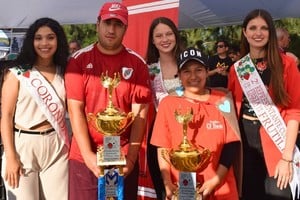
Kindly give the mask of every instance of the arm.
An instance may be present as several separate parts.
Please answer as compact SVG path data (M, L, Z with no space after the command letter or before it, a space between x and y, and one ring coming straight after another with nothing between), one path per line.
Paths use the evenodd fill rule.
M162 177L166 192L166 199L171 199L173 195L173 193L177 190L177 186L172 182L171 175L171 167L170 163L166 161L163 157L164 152L169 150L165 148L157 148L158 158L159 167L161 172Z
M198 190L200 191L198 192L203 193L204 199L210 195L219 184L221 184L228 171L228 170L231 166L234 158L236 157L234 156L237 150L239 143L240 142L236 141L234 142L226 143L223 148L221 154L219 162L219 165L215 176L212 178L204 182L203 186Z
M219 69L218 68L214 68L216 69L210 70L208 72L208 76L212 76L218 73L219 73Z
M295 84L298 84L300 76L298 69L293 59L288 56L284 55L283 56L284 70L285 78L284 80L285 84L285 88L288 93L290 97L289 107L287 108L284 120L286 121L287 128L286 133L285 146L280 159L276 165L274 177L278 178L277 185L279 188L283 188L287 187L288 183L292 178L293 172L292 163L283 160L292 160L293 156L293 152L295 145L298 132L300 117L300 103L299 105L300 98L300 94L299 90L295 90Z
M75 138L85 163L89 169L93 172L96 177L99 177L100 173L100 169L97 165L96 155L92 150L90 139L88 131L88 128L86 116L84 110L84 103L80 101L74 100L70 100L70 99L66 102L68 102L68 110L72 128L73 133L73 137Z
M228 69L226 68L220 68L218 67L212 70L208 71L208 76L212 76L216 74L221 74L219 75L227 76L229 74L226 70Z
M285 188L289 185L287 184L292 180L293 170L292 165L293 157L293 153L298 133L299 123L297 120L289 120L287 124L287 130L285 147L282 153L282 159L280 159L276 167L275 172L274 178L278 178L277 181L277 186L281 189Z
M146 129L146 124L147 116L149 105L147 104L132 104L132 111L135 117L131 127L131 131L129 143L129 147L128 152L126 158L126 167L124 168L124 172L125 176L129 174L132 170L137 159L142 141L143 140Z
M206 199L209 195L213 193L214 189L222 182L228 171L228 168L227 168L221 164L220 163L217 169L215 177L214 175L211 179L205 181L199 190L200 194L201 192L203 196L203 199Z
M10 72L4 76L4 81L2 86L1 99L1 110L2 114L1 119L1 133L2 141L4 148L5 155L6 161L5 173L4 178L12 188L18 188L20 175L23 175L22 163L21 162L18 154L15 147L14 140L14 130L13 132L14 124L14 115L16 107L15 107L17 100L19 87L19 83L16 77Z

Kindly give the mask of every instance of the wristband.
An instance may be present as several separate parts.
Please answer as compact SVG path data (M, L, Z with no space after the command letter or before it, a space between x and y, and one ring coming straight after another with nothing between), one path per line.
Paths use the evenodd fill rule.
M293 163L293 160L290 160L283 158L280 159L282 160L289 163Z

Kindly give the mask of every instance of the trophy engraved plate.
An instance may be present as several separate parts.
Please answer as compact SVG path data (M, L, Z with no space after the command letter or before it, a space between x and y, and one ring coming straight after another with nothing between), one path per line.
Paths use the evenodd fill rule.
M104 143L103 156L103 160L109 162L117 161L121 158L120 145L120 137L116 136L105 136L104 139Z
M178 190L179 199L194 200L196 199L196 191L195 193L196 187L196 174L192 172L180 172L179 177L180 175L179 180L180 180L178 186L179 184L179 192Z
M162 153L162 157L168 162L170 162L173 167L179 171L179 189L175 193L172 199L175 200L201 200L202 198L201 194L197 193L197 187L203 183L197 183L196 178L196 172L200 172L204 170L208 165L210 161L211 151L202 147L193 145L188 139L187 134L188 123L192 120L193 116L193 110L191 109L185 113L181 113L177 110L175 110L175 118L178 123L182 124L183 128L183 137L182 141L176 149L172 149L169 151L165 149Z
M126 164L126 160L125 157L121 151L120 140L120 136L134 120L133 112L125 113L114 106L112 102L113 94L114 89L118 86L121 80L119 73L114 73L114 77L112 78L108 76L107 71L105 76L102 72L100 79L102 86L108 90L108 105L103 111L99 112L95 115L94 113L89 113L87 118L89 123L100 133L104 135L103 141L103 145L98 146L97 151L97 164L101 170L101 174L98 180L98 193L99 199L103 200L110 199L114 199L114 197L118 197L118 199L124 199L119 197L123 195L124 178L123 175L123 168Z

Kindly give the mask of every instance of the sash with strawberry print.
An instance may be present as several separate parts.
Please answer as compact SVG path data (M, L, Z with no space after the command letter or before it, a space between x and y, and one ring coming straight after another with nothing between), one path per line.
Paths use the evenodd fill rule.
M278 149L282 152L285 146L285 139L287 127L279 112L277 108L274 104L257 70L251 59L249 53L246 56L242 58L234 64L234 68L243 91L254 111L261 123L272 140ZM291 182L289 183L294 200L296 196L299 197L300 179L300 166L299 168L300 154L299 149L295 146L293 157L293 177Z
M49 83L40 73L37 69L33 67L32 69L26 68L15 67L9 69L16 77L20 82L20 84L25 85L27 90L38 105L45 116L55 130L59 135L69 149L69 140L68 133L66 125L65 116L65 109L62 103L53 87Z
M169 95L167 90L164 85L164 81L162 75L161 66L159 60L157 63L153 63L150 65L148 65L148 69L150 74L151 84L154 92L155 90L155 95L154 102L156 110L157 112L158 105L163 98ZM176 88L175 87L175 91L178 96L182 96L183 94L183 88L184 87L180 86Z

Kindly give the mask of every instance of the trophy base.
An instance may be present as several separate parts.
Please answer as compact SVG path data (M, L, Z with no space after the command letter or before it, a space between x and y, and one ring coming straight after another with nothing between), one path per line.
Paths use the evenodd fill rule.
M97 161L97 165L100 166L125 166L126 164L126 160L124 159L125 160L111 161Z
M190 199L194 200L203 200L203 198L202 193L195 192L195 197ZM175 193L174 191L174 194L171 199L172 200L181 200L179 197L179 192L177 189ZM185 200L189 198L184 198Z
M193 200L203 200L203 198L201 194L198 194L196 198ZM178 196L173 195L171 199L172 200L180 200Z

